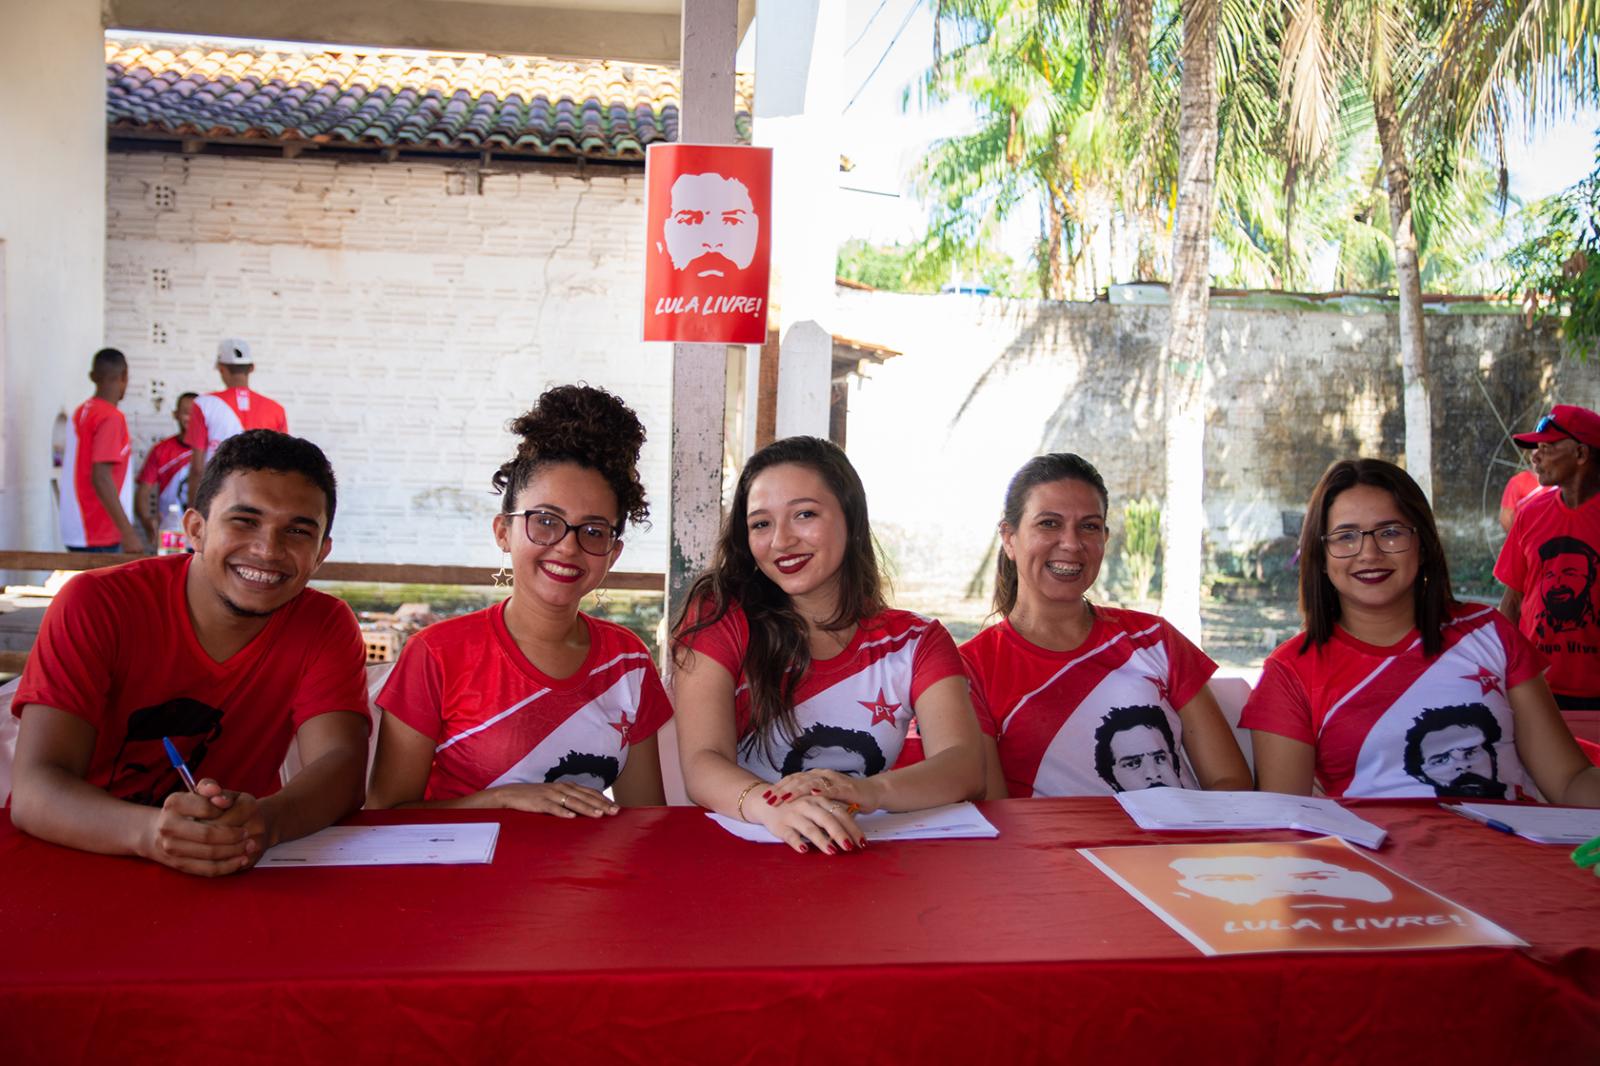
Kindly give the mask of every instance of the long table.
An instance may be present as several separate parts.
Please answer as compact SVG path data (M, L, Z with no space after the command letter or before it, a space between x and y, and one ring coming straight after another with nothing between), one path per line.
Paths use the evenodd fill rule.
M1235 839L1239 836L1141 833L1110 799L1008 800L981 805L1002 834L995 840L882 843L834 858L737 841L691 808L637 809L599 823L502 812L392 812L357 815L355 823L500 820L503 829L492 865L266 869L208 882L143 862L77 853L28 838L0 819L0 1063L142 1063L643 1062L982 1063L1062 1061L1279 1063L1600 1062L1600 880L1570 864L1565 850L1507 837L1425 803L1363 803L1360 812L1391 831L1379 860L1519 934L1531 948L1204 957L1074 852L1080 846ZM1300 839L1302 834L1267 832L1250 839Z

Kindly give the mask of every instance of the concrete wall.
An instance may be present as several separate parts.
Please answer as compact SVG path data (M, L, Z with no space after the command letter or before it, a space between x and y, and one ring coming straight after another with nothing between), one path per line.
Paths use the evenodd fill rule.
M635 407L649 430L642 470L657 520L651 531L631 531L618 568L661 571L665 561L671 347L640 342L643 173L604 170L585 180L566 170L500 168L486 175L429 165L113 153L108 165L107 335L129 354L133 379L125 406L139 451L173 430L169 407L179 391L218 388L212 364L217 339L234 334L252 342L258 367L252 386L285 404L292 431L318 441L329 452L341 485L334 557L353 561L493 564L499 561L487 526L498 505L488 480L516 443L503 427L550 384L579 380L610 388Z
M92 352L102 345L105 212L104 48L99 0L53 0L49 3L0 1L0 158L0 425L0 547L42 549L59 546L53 493L52 430L56 420L90 395L92 388L86 377Z
M1007 479L1028 457L1046 450L1078 451L1100 467L1112 495L1114 536L1122 501L1162 495L1164 438L1159 354L1168 326L1165 306L1023 302L955 296L905 296L840 290L839 330L905 353L869 370L850 395L850 452L868 488L876 529L897 569L896 588L904 602L971 612L990 590L987 565ZM1209 560L1221 564L1230 553L1253 553L1285 532L1285 514L1297 517L1322 470L1336 458L1366 454L1400 462L1404 438L1395 318L1392 314L1239 307L1218 299L1210 318L1211 399L1205 462ZM1524 429L1554 399L1600 407L1600 376L1592 367L1563 362L1552 330L1529 331L1512 314L1428 314L1426 321L1434 379L1436 502L1458 577L1484 572L1501 539L1494 515L1515 451L1496 416ZM982 592L963 603L965 585L978 575Z

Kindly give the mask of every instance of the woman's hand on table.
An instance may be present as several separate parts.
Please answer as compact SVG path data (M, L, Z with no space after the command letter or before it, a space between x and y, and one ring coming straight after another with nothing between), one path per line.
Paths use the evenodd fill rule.
M854 808L851 813L876 811L882 807L881 783L874 777L859 777L832 770L818 769L788 775L770 787L763 797L770 805L778 805L806 795L818 795Z
M754 804L753 818L793 849L802 853L811 848L829 854L858 850L866 845L866 837L852 816L848 801L831 800L813 791L772 805Z
M620 808L602 793L591 788L566 782L510 784L486 789L476 794L478 807L512 809L567 818L582 816L597 818L619 814Z

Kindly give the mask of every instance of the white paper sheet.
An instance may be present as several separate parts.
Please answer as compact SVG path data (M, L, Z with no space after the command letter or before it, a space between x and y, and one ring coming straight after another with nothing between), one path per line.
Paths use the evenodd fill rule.
M1524 805L1474 804L1440 804L1464 816L1539 843L1576 845L1600 836L1600 810L1590 809Z
M969 801L915 812L879 812L856 816L856 821L869 841L986 838L998 837L998 831ZM744 822L711 812L709 818L737 837L757 843L782 843L779 839L761 825Z
M499 823L459 823L376 826L336 826L269 849L257 865L261 867L323 866L371 866L429 864L470 864L491 862L498 839Z
M1386 836L1386 831L1346 810L1331 799L1262 792L1207 791L1175 788L1154 788L1116 794L1116 799L1141 828L1157 830L1291 829L1336 836L1370 849L1378 848Z

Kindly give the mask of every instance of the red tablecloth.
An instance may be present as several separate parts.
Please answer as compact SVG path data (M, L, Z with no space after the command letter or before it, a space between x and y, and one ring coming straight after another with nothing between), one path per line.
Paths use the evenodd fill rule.
M1073 851L1080 846L1231 838L1138 832L1111 800L1012 800L982 805L1002 833L998 840L883 844L835 859L736 841L692 809L633 810L599 824L508 813L361 815L360 822L500 820L503 832L491 866L257 870L221 881L195 880L148 863L87 855L31 840L0 821L0 1062L388 1063L393 1062L866 1062L987 1063L1077 1060L1123 1063L1600 1062L1600 880L1572 866L1563 850L1507 837L1426 804L1364 804L1361 813L1391 830L1381 860L1521 935L1532 948L1205 958ZM1298 833L1255 833L1254 839L1295 839Z

